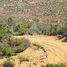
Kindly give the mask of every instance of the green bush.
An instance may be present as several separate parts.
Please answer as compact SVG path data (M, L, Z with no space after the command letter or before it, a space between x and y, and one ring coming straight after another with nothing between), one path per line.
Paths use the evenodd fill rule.
M12 39L11 44L12 48L15 52L16 53L22 52L23 51L30 46L30 43L28 39L24 38L20 39Z
M65 64L48 64L46 65L41 65L41 67L67 67Z
M42 46L35 43L33 43L33 46L35 46L40 49L44 49L44 47L42 47Z
M3 65L3 67L14 67L14 63L9 61L5 61Z
M0 42L1 40L4 36L5 36L8 31L8 27L4 24L0 24Z
M20 33L19 34L19 35L23 35L26 34L27 30L28 31L32 24L31 22L22 21L16 26L15 31L16 32ZM22 23L21 24L21 22L22 22Z
M27 48L23 45L25 44L18 44L20 45L16 48L15 52L18 53L19 53L25 50Z
M10 57L10 56L14 55L14 51L10 48L6 48L2 50L3 55L6 56Z
M45 65L41 65L41 67L45 67Z
M35 22L32 21L21 20L19 19L19 20L15 20L15 18L12 17L8 17L8 19L7 18L6 19L2 19L2 18L0 19L0 41L2 39L2 37L6 35L6 32L7 34L12 34L12 35L24 35L24 34L29 34L30 35L32 34L33 35L35 32L36 34L42 34L42 35L57 35L57 34L61 34L62 35L65 31L67 31L67 22L64 23L56 23L55 25L54 23L52 24L51 22L49 25L48 23L44 23L43 22L42 23L40 22L36 19L36 20L34 20ZM3 23L4 20L4 23ZM2 20L1 19L2 19Z
M0 51L2 54L2 55L10 57L11 56L15 55L15 54L23 51L29 47L30 45L30 43L28 39L24 38L20 39L17 39L13 37L8 36L10 37L6 37L8 38L4 37L7 38L3 40L1 44L0 42ZM3 43L3 41L4 41L4 42Z
M60 34L60 35L64 34L65 31L67 31L67 23L66 22L62 24L61 22L61 24L59 23L54 24L42 23L36 23L37 26L39 31L41 31L41 34L48 35L56 35Z
M20 63L25 61L29 61L29 59L27 57L23 56L21 57L19 57Z
M33 46L35 46L39 49L42 49L44 53L45 51L46 53L46 51L43 46L39 45L35 43L33 43Z
M44 67L54 67L56 66L52 64L48 64Z

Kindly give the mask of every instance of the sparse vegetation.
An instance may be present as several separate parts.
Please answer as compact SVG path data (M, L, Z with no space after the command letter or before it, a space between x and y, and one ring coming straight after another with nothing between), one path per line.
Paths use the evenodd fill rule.
M3 24L0 24L0 42L1 40L4 36L5 36L8 31L8 29L7 25Z
M5 38L2 43L0 45L1 50L0 51L2 55L10 57L11 56L15 55L15 54L23 51L30 46L30 44L29 40L25 39L27 38L18 39L11 37L8 38L8 36L6 40Z
M10 57L16 55L18 53L22 52L27 49L30 45L30 41L28 39L24 38L20 39L21 38L14 38L14 36L30 35L42 35L57 36L60 38L58 39L66 38L62 41L66 41L67 43L67 1L65 0L18 0L20 1L16 0L0 0L0 56ZM65 64L47 64L46 66L42 65L41 67L66 67ZM2 65L5 67L14 67L14 64L12 62L8 61L7 61ZM36 43L34 43L33 46L37 47L39 49L43 50L43 52L47 52L46 51L44 47ZM30 60L26 57L21 57L19 58L20 62L27 61L28 61ZM36 65L35 63L34 65ZM31 65L29 66L31 67Z
M6 61L3 66L4 67L14 67L13 63L9 62Z
M42 46L35 43L33 45L40 49L44 49L43 48Z
M45 67L45 65L41 65L41 67Z
M23 35L27 33L28 32L30 28L32 23L28 21L29 22L23 21L21 21L20 24L17 25L15 29L16 33L17 31L19 35Z
M8 60L3 63L3 67L14 67L14 63L10 60Z
M43 46L39 45L35 43L32 45L35 46L39 49L42 49L44 53L45 51L46 53L46 51Z
M29 63L29 61L28 57L22 56L23 57L19 57L20 63L23 62L28 61Z
M38 21L35 23L34 21L36 20L31 21L21 20L16 21L15 18L11 17L7 18L9 19L5 19L8 21L5 22L1 21L0 27L1 31L0 29L1 33L0 31L0 39L4 36L8 34L8 35L12 34L13 35L23 35L27 34L31 35L32 33L32 35L36 34L49 35L59 35L57 34L61 35L65 34L67 30L67 22L64 22L64 24L62 23L54 23L56 24L50 23L51 24L46 23L42 23ZM4 18L3 20L5 20ZM2 22L3 22L3 23L2 24Z
M48 64L46 65L41 65L41 67L67 67L65 64Z

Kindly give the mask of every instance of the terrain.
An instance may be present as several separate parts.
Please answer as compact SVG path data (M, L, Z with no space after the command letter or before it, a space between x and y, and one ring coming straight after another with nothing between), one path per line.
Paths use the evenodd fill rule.
M37 35L33 36L35 35L31 36L32 35L25 35L23 36L14 36L14 38L24 38L24 37L30 40L31 44L29 48L28 48L23 52L20 53L15 56L12 56L13 59L14 57L15 62L14 60L15 66L16 67L31 67L29 66L36 67L41 67L41 65L51 63L49 64L53 63L51 64L62 63L67 63L67 43L66 42L62 42L62 40L57 40L59 39L55 36L51 36ZM19 58L21 56L25 56L29 58L29 63L28 61L24 62L21 62L21 65L19 62L18 56ZM32 45L32 43L36 43L42 46L43 46L46 51L47 52L43 52L43 50L39 49L36 48L36 47ZM4 62L1 60L5 60L4 59L0 59L0 65L1 63L2 62Z
M51 64L55 64L63 63L63 64L67 65L67 5L67 0L0 0L0 67L9 67L10 64L14 66L10 66L10 67L14 67L15 64L15 67L43 67L45 67L41 65ZM67 66L62 66L62 64L61 65L60 67L67 67ZM65 41L66 41L66 42L62 42ZM58 67L57 65L56 67Z
M14 17L17 19L15 20L21 19L22 19L22 18L26 20L31 21L37 22L37 21L41 22L50 23L63 23L67 21L67 6L66 8L67 4L67 0L5 0L7 1L3 0L0 0L0 16L6 18L10 17Z

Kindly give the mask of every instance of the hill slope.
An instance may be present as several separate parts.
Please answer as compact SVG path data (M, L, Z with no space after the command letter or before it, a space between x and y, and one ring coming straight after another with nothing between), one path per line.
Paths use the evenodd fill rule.
M17 18L23 18L27 20L36 20L34 21L39 20L41 22L50 22L55 23L59 22L57 23L62 22L66 22L67 20L67 1L65 0L0 0L0 16L6 16L4 17L13 16Z

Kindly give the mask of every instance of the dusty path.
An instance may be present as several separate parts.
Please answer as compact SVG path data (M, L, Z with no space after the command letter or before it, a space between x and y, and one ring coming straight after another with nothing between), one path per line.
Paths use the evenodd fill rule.
M67 43L65 43L57 39L57 37L53 36L45 36L39 35L41 36L37 35L39 36L19 36L16 38L21 38L25 37L29 39L32 43L37 43L45 48L43 49L46 49L46 53L42 53L44 52L41 50L36 50L32 47L28 48L27 50L22 53L20 53L20 55L24 55L29 57L32 63L36 63L37 65L38 66L32 66L35 67L41 67L39 66L38 65L49 63L66 63L67 61ZM21 66L22 66L22 65L21 64Z
M53 63L67 63L67 43L65 43L60 40L58 40L56 36L45 36L41 35L31 36L27 35L29 36L26 35L24 36L18 36L14 38L23 38L24 37L30 40L32 44L33 43L36 43L42 46L43 46L46 51L45 53L40 49L36 49L36 48L32 46L32 45L31 43L31 47L30 47L23 52L20 53L13 57L15 59L14 63L15 61L16 66L14 67L41 67L42 64ZM30 61L28 62L22 62L20 65L19 62L18 57L20 56L24 56L28 57Z

